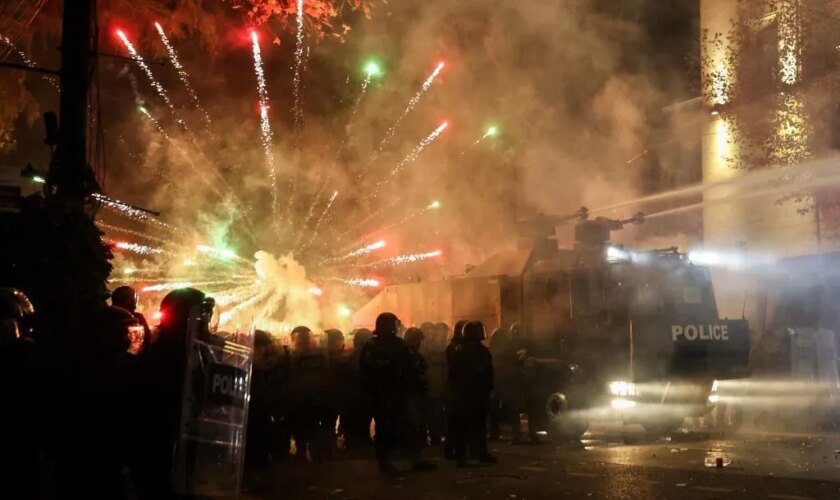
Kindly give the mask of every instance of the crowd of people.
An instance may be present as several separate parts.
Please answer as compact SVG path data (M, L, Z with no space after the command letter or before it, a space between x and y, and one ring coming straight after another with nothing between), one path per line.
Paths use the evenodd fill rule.
M533 365L530 348L521 326L495 330L489 338L481 321L458 321L451 330L447 324L426 322L406 329L395 314L385 312L378 317L373 331L363 328L351 332L349 340L338 330L324 330L321 342L315 342L313 332L303 325L293 330L288 345L276 343L267 332L256 331L246 454L248 466L259 467L273 460L280 463L292 456L299 461L321 462L339 452L351 453L373 447L382 473L396 474L392 459L400 452L411 461L413 470L432 470L436 466L423 458L439 451L462 467L470 460L491 464L498 460L488 452L488 440L500 440L502 424L509 424L512 443L522 443L520 414L528 414L528 442L538 442L535 423L542 406L531 392Z
M526 413L533 424L527 388L530 350L520 326L494 331L488 340L484 325L478 321L458 321L451 330L445 323L424 323L407 329L393 313L383 313L377 318L374 330L357 329L347 337L335 328L317 334L305 326L295 327L286 344L264 331L255 331L245 456L247 468L293 459L304 462L321 462L338 454L373 449L382 473L395 475L394 458L400 454L411 460L413 470L434 470L436 464L426 459L437 450L463 467L471 460L495 464L496 460L488 451L488 439L500 439L500 422L509 422L512 442L520 441L520 413ZM208 330L214 301L199 290L184 288L172 291L161 301L158 326L150 327L145 317L137 311L137 294L132 288L122 286L112 292L111 303L91 312L85 337L61 340L65 344L39 343L35 312L25 295L16 290L0 288L0 353L4 396L16 404L6 424L19 430L7 444L16 460L8 486L18 485L33 496L44 490L44 462L48 462L50 489L68 496L123 498L128 487L136 498L169 498L172 494L173 450L178 440L187 354L188 325L192 314L200 311L201 327ZM538 438L533 425L529 424L530 440Z

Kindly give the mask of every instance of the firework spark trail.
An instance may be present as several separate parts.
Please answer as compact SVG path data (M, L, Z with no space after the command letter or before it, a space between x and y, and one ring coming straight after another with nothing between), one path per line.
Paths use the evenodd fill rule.
M386 225L359 238L347 246L341 248L341 250L346 250L357 246L370 239L376 235L394 227L402 225L415 218L427 213L432 210L436 210L441 206L439 201L435 200L428 205L419 210L405 216L398 221Z
M382 186L392 177L397 175L409 164L415 161L419 156L431 143L435 141L448 126L448 122L444 122L433 131L419 142L385 177L379 180L372 191L368 195L364 197L365 200L376 197Z
M235 316L238 313L254 306L269 299L275 293L274 289L267 289L250 296L249 298L239 303L229 311L222 312L219 317L219 325L224 325L231 321Z
M188 131L188 127L182 118L178 114L166 91L156 78L149 67L122 30L117 30L117 34L136 63L143 71L146 75L151 85L162 98L183 130Z
M159 255L167 253L163 248L144 245L131 242L118 241L107 238L102 239L113 244L117 249L125 250L142 255Z
M324 264L334 262L343 262L371 253L376 250L384 248L386 244L385 240L380 240L352 251L342 256L338 257L328 258L321 261L320 264Z
M304 0L297 0L296 11L296 24L297 26L295 55L295 64L293 80L293 92L294 102L293 106L294 124L296 135L300 133L303 119L302 102L302 74L304 63Z
M159 132L169 143L185 160L198 175L204 184L208 187L220 198L224 199L225 195L220 191L216 184L206 177L204 171L197 166L194 161L194 157L190 154L166 132L159 122L149 111L145 106L140 106L138 109L140 113L147 117ZM245 223L243 227L246 233L252 241L256 242L256 238L252 230L253 224L247 214L247 209L237 195L233 188L210 160L206 158L200 146L195 142L193 142L202 158L212 167L212 171L218 179L227 189L232 200L240 209L239 213Z
M174 48L165 33L161 25L157 21L154 24L169 56L170 60L177 71L180 79L187 91L191 100L195 106L200 112L208 128L212 123L208 113L202 106L194 89L189 80L189 76L180 61Z
M498 128L495 126L490 126L484 134L474 141L468 149L473 149L479 146L483 141L489 137L494 137L498 132ZM464 156L468 150L465 150L460 153L460 156Z
M233 280L216 280L212 281L167 281L146 286L141 289L142 292L155 292L171 290L190 287L212 287L224 285L225 286L235 286L239 283Z
M362 100L370 83L372 76L371 72L368 72L362 84L361 90L357 98L354 103L346 128L350 129L353 123L355 117L360 106ZM342 144L346 143L347 139L347 135L346 134L342 143Z
M431 252L401 255L367 264L356 267L363 268L375 268L389 266L398 266L417 262L440 256L444 253L439 250L429 251Z
M232 303L239 303L247 297L255 294L259 292L261 285L259 284L254 284L222 290L214 293L214 298L218 306L225 306Z
M172 245L187 248L185 245L181 245L177 243L145 233L127 228L122 227L109 224L101 220L96 220L96 224L98 227L139 237L148 240L157 242L166 245Z
M365 176L372 165L384 150L384 148L395 134L397 129L402 122L414 108L433 83L435 79L444 67L444 63L440 62L435 69L426 79L423 83L420 90L409 100L405 109L392 126L386 131L385 135L377 148L369 159L359 177L361 179Z
M315 239L318 233L319 228L325 219L338 195L338 191L334 191L331 197L326 205L324 209L321 213L311 233L309 240L300 247L298 251L302 251L309 247Z
M195 248L198 252L216 257L223 260L232 260L247 266L252 269L255 263L243 257L239 256L232 250L223 248L216 248L205 245L197 245Z
M37 62L33 59L25 52L19 49L9 38L4 35L0 34L0 40L8 46L15 52L25 65L31 68L34 68L38 66ZM55 76L45 74L41 76L45 81L49 82L52 86L60 91L59 85Z
M272 198L272 218L275 231L279 229L277 221L277 210L278 206L277 189L277 179L273 146L273 136L268 115L268 93L258 36L256 31L251 31L252 48L259 100L260 110L260 125L266 165L268 171Z
M157 227L177 233L178 229L150 215L144 211L138 209L119 200L108 197L99 193L94 193L90 196L113 212L141 222L147 222Z
M351 287L360 288L377 288L381 286L381 282L379 280L371 278L350 278L332 277L327 280L339 282Z
M142 292L158 292L191 287L196 284L193 282L174 282L170 283L164 283L153 285L146 286L141 289Z

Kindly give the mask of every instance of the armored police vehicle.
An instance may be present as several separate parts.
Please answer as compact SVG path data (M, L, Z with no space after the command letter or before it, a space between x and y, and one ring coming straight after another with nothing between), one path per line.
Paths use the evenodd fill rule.
M406 324L433 321L482 320L489 330L519 323L525 327L531 351L523 362L531 363L536 372L525 389L541 402L545 410L538 425L549 434L565 439L582 435L591 420L609 419L640 423L653 432L667 432L678 428L686 417L704 415L715 381L744 377L748 371L750 344L746 320L720 318L708 269L694 265L675 248L642 252L630 251L610 242L611 232L644 220L643 213L626 220L590 219L585 207L569 217L542 216L521 226L519 248L493 256L464 275L438 281L402 284L386 287L353 317L356 324L367 325L382 311L394 311ZM575 220L575 243L572 249L560 249L553 237L557 225Z

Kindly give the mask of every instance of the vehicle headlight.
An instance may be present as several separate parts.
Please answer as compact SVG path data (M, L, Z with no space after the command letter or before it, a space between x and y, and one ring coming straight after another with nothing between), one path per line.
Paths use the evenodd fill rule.
M637 395L635 383L624 381L613 381L608 384L609 391L611 395L615 396L624 397L634 397Z
M634 408L636 406L636 402L632 400L624 399L614 399L610 402L613 409L618 409L618 410Z

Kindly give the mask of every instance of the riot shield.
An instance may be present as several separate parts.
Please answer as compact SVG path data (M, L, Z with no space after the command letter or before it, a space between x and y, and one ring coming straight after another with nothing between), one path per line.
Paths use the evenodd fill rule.
M210 333L198 310L194 315L191 311L188 332L187 357L178 441L175 452L173 479L176 492L189 495L233 497L239 493L244 462L244 451L253 354L251 345L230 341Z

